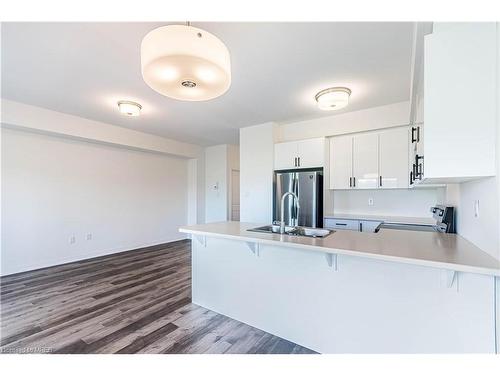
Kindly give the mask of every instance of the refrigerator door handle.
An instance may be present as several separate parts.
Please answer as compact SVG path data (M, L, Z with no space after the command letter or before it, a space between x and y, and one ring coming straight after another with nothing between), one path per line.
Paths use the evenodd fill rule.
M298 173L294 173L294 192L299 199L300 199L299 178ZM299 214L300 206L298 206L298 203L296 199L294 199L294 203L295 221L295 225L298 226L299 224Z
M318 198L318 194L319 194L323 193L319 191L318 179L316 173L314 173L313 176L313 183L314 187L313 192L313 202L317 202ZM318 227L317 218L317 208L316 204L313 204L312 211L312 225L313 229Z

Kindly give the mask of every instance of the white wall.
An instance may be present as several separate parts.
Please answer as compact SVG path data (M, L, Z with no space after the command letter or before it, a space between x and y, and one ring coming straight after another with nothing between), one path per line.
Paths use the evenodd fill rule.
M499 229L498 194L496 193L498 186L498 182L496 177L462 183L459 188L460 193L457 216L457 232L483 250L500 259L499 246ZM479 199L479 216L475 217L474 202Z
M227 197L228 193L227 157L227 145L224 144L220 145L205 148L205 181L206 185L205 196L205 219L207 223L211 222L224 221L227 219L228 201Z
M496 121L497 125L496 134L496 177L487 178L460 184L458 189L459 193L457 199L457 232L480 248L500 260L500 111L499 107L500 89L500 45L497 48L497 110ZM460 25L460 23L439 23L435 25L434 30L445 31ZM479 217L474 216L474 201L479 200ZM500 40L500 28L497 22L497 40Z
M239 159L239 147L234 145L222 144L205 148L205 187L206 207L205 212L206 218L206 222L213 222L229 220L231 199L230 200L231 190L231 169L239 170L240 166Z
M405 101L388 105L319 118L282 124L278 128L277 135L278 137L277 142L289 141L317 137L325 137L349 133L373 130L409 124L409 102Z
M86 142L2 128L2 274L9 274L174 240L184 238L176 229L187 222L188 167L186 159ZM77 240L74 244L69 244L72 236ZM88 233L92 234L92 240L85 239Z
M240 218L241 222L270 223L272 220L272 202L274 152L274 142L276 130L276 125L272 122L240 129Z
M189 211L196 215L196 223L200 224L205 222L205 156L203 152L195 159L189 159L192 164L196 164L196 175L192 174L193 178L189 183L189 189L196 191L196 202L188 201L188 207L191 207Z
M432 217L430 207L438 203L444 203L445 199L445 191L443 187L439 189L411 189L377 190L333 191L333 205L335 213L364 214L396 216L419 217ZM368 202L369 197L373 199L373 205L369 207ZM332 213L332 209L325 211Z
M189 159L187 162L188 189L187 194L188 199L187 212L187 225L193 225L198 223L198 212L197 208L198 196L197 182L199 170L199 163L198 159ZM204 223L204 216L202 221ZM204 197L204 190L203 195Z
M189 206L190 223L203 223L205 219L205 181L204 148L198 145L186 143L109 124L91 120L47 109L5 99L1 99L1 127L20 130L24 130L36 133L107 145L133 150L138 150L192 159L190 164L189 183L190 198L188 202Z
M13 127L27 129L41 133L62 135L69 138L84 140L88 141L162 153L189 158L196 158L203 153L203 147L145 133L109 124L88 119L9 100L1 99L2 111L2 127Z

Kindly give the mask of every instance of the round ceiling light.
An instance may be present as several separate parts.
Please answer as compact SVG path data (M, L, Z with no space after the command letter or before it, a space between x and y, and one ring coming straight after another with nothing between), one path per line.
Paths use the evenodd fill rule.
M142 106L138 103L131 101L120 101L117 103L119 108L120 113L121 113L128 116L139 116L142 108Z
M334 87L323 90L316 94L315 98L318 104L318 107L323 110L338 110L347 106L349 102L349 98L351 94L351 89L344 87Z
M141 66L143 79L152 89L165 96L183 101L202 101L216 98L227 91L231 83L231 68L229 51L222 41L212 34L204 30L187 25L170 25L157 28L148 33L141 42Z

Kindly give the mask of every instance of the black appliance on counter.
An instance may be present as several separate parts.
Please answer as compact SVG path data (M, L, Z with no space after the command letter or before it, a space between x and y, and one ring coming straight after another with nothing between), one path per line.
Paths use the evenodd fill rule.
M456 233L455 220L455 210L453 206L436 205L430 209L433 214L433 218L436 220L436 224L413 224L395 223L385 222L380 225L378 229L396 229L403 230L422 231L446 233Z
M448 233L456 233L455 220L455 212L454 207L450 206L436 205L435 207L431 207L431 211L435 220L437 221L436 225L439 232Z

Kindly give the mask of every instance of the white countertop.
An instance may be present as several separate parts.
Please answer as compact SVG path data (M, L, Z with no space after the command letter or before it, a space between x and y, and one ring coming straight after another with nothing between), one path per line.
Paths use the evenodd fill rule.
M236 240L278 246L290 247L335 254L342 254L403 263L419 265L473 273L500 276L500 262L457 234L448 234L433 232L424 232L400 230L381 229L378 233L370 233L351 231L336 231L324 239L266 233L251 232L246 230L265 225L248 223L232 222L220 222L181 227L179 231L183 233Z
M350 220L360 220L375 221L379 221L387 223L404 224L434 225L436 224L436 220L431 217L416 217L394 216L381 215L361 214L334 213L333 213L324 214L324 218L330 218Z

